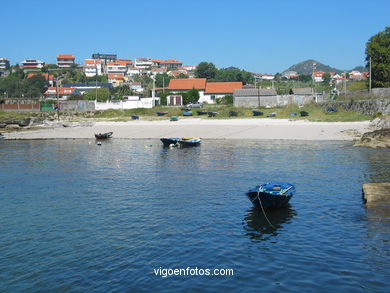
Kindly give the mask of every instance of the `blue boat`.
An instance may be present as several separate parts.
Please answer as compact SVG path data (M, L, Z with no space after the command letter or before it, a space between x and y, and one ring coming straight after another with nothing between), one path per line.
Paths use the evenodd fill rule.
M161 138L160 140L162 141L163 145L168 147L169 146L174 145L175 147L178 143L180 139L179 137L173 137L169 138Z
M183 116L192 116L192 114L193 116L192 111L184 111L182 112Z
M254 188L249 190L246 194L249 199L256 208L264 209L275 209L285 207L295 192L295 188L292 184L285 182L271 182L260 185L258 185Z
M177 142L180 144L180 145L185 147L186 146L199 146L201 142L201 139L199 138L183 138Z

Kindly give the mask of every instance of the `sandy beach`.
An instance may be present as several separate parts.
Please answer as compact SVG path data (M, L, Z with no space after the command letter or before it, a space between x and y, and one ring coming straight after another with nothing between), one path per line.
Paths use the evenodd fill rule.
M369 131L369 121L357 122L311 122L302 120L274 119L218 119L214 120L197 118L188 118L177 121L159 120L153 121L137 120L125 122L94 122L89 124L92 126L52 127L47 127L36 130L13 132L5 134L7 139L69 139L94 138L94 133L114 131L113 138L141 139L152 139L166 137L200 137L204 139L279 139L302 140L352 140L356 139L365 132Z

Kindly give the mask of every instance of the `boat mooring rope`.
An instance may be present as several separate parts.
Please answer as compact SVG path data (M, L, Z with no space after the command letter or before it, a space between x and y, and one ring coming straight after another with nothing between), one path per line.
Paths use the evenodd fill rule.
M276 227L272 225L272 224L269 220L267 216L263 207L262 202L259 196L260 192L260 186L257 192L257 197L255 199L257 198L259 200L263 214L269 224L272 228L276 229Z

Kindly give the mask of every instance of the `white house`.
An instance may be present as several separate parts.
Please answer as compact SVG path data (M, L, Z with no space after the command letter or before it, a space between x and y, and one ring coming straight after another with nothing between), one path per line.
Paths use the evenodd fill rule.
M84 61L84 65L83 68L84 72L87 77L92 77L98 75L98 76L102 75L102 61L98 59L87 59Z
M44 67L45 63L44 62L37 59L26 59L20 62L20 66L24 69L29 70L38 70Z
M199 101L203 101L206 87L207 79L205 78L189 78L187 79L171 79L169 83L168 90L173 93L176 94L186 92L194 88L198 90L199 92Z
M242 82L207 82L206 85L205 93L203 99L200 99L199 102L215 103L217 99L223 98L224 97L228 95L233 95L234 91L240 89L242 89L243 85Z

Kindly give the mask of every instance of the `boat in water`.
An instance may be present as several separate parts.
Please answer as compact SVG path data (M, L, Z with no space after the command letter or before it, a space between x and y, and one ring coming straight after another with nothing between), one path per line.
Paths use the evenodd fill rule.
M286 207L295 192L295 188L292 184L285 182L270 182L260 185L258 185L254 188L249 190L246 194L249 199L256 208L264 209L274 209Z
M162 138L160 139L164 146L168 147L174 145L172 146L176 146L180 140L182 138L176 137L172 137L170 138Z
M183 138L178 141L179 145L184 147L189 146L199 146L201 142L201 139L199 138Z
M109 132L105 133L99 133L95 134L95 138L99 140L104 139L108 139L112 137L113 133L114 132Z

